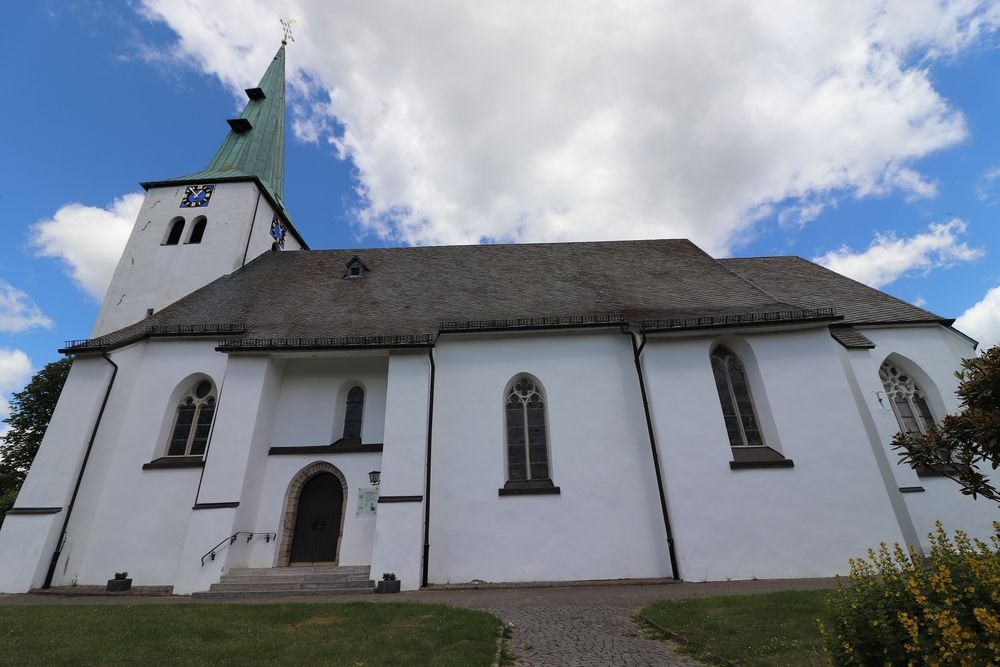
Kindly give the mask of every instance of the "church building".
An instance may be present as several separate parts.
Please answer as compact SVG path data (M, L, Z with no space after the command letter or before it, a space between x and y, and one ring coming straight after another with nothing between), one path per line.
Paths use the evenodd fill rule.
M996 508L961 495L954 481L900 464L889 443L898 430L925 431L957 406L955 371L976 345L944 318L797 257L714 259L687 240L669 240L312 250L298 231L283 200L285 53L282 45L208 167L185 176L143 183L145 198L89 339L66 343L73 366L28 478L0 530L0 592L103 583L125 570L137 586L165 586L177 594L201 593L242 567L282 573L303 565L397 574L404 590L453 583L673 578L689 581L828 576L848 571L848 559L883 541L925 549L934 522L988 536Z

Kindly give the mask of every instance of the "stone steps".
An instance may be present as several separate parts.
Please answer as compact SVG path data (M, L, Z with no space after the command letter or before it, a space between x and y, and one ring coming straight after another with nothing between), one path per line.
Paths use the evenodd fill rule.
M212 585L208 591L193 593L198 597L265 597L367 594L372 592L375 582L370 579L370 568L366 566L306 566L279 568L234 568L221 577L220 582Z

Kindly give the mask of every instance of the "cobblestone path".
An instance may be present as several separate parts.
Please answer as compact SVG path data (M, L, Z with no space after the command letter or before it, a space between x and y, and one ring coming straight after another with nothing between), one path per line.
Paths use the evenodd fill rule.
M515 663L516 667L663 666L683 665L692 666L701 664L677 653L673 644L646 638L644 629L631 619L632 610L611 606L558 606L554 607L489 607L484 609L497 616L512 627L513 634L509 643L511 651L517 659Z

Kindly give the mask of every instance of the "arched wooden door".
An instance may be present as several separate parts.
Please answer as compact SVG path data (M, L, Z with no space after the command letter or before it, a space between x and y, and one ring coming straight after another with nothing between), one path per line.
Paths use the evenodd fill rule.
M303 487L299 498L289 563L332 562L336 560L337 544L341 530L340 524L343 511L343 488L336 476L330 473L324 472L311 477Z

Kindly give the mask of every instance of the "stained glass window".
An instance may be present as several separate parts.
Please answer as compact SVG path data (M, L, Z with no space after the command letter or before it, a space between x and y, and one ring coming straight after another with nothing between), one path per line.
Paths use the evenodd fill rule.
M737 356L727 347L719 346L712 353L711 358L712 368L729 440L731 447L763 446L764 443L751 395L751 391L744 366Z
M360 438L361 436L364 396L364 391L360 386L355 386L349 390L347 396L345 416L343 434L343 438Z
M927 403L926 396L910 375L894 365L887 362L880 367L879 374L889 402L897 419L901 431L913 433L925 433L934 428L934 419Z
M506 420L506 438L508 469L508 477L509 481L550 480L548 465L545 402L537 383L529 377L521 376L515 380L506 398L505 404Z
M203 456L206 450L214 415L216 401L214 387L211 382L203 380L197 383L178 405L173 427L167 449L167 456Z

